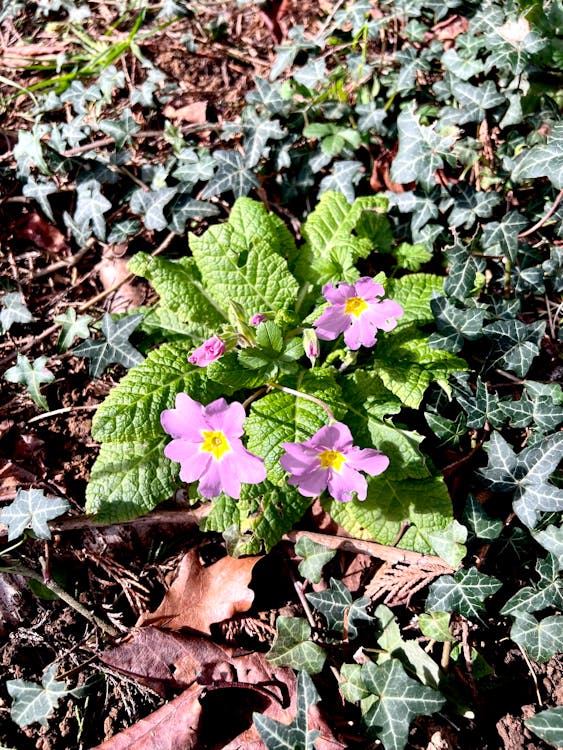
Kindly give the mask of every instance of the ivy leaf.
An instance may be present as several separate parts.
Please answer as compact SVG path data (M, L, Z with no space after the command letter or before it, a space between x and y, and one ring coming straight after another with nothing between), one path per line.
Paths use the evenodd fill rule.
M398 659L392 659L379 666L369 662L361 665L361 679L369 696L361 700L362 720L371 739L379 739L387 750L403 750L408 740L409 727L413 719L422 714L429 714L439 711L445 703L445 698L437 691L429 687L422 685L408 676Z
M286 666L312 674L319 673L322 669L327 656L319 645L311 641L311 628L307 621L303 618L279 616L276 621L277 636L266 657L270 663L277 667Z
M546 325L544 321L537 321L531 324L526 324L518 320L500 320L490 324L483 328L483 333L495 340L495 353L491 356L496 357L497 364L515 373L520 377L525 377L532 364L533 360L539 353L540 342L545 333Z
M450 625L451 612L434 611L429 613L421 613L418 617L418 624L423 635L432 640L439 642L455 642L455 639L451 632Z
M57 344L59 350L64 351L70 348L76 338L85 339L89 337L90 334L88 326L93 319L90 315L82 315L78 316L74 308L69 307L65 312L55 317L54 322L62 327Z
M75 355L90 358L89 375L95 379L100 376L111 363L119 363L128 369L143 362L145 357L129 343L128 339L143 318L142 314L125 317L114 321L109 313L105 313L102 323L102 332L105 340L88 340L81 344L72 351Z
M555 747L559 747L563 745L563 706L557 706L557 707L545 710L524 721L525 726L541 738Z
M48 196L58 192L57 186L52 182L42 178L37 182L31 174L28 178L27 183L23 186L22 193L27 197L35 199L41 208L43 212L51 221L55 221L53 213L49 202L47 199Z
M247 166L241 154L235 151L226 151L218 150L213 153L217 163L217 170L214 176L209 180L207 185L203 190L200 197L206 199L229 191L233 192L235 198L248 195L252 188L258 188L259 184L255 175Z
M561 616L548 616L539 621L535 616L527 612L518 612L516 616L510 632L510 638L524 648L530 658L534 661L541 663L548 661L554 654L563 650L563 632Z
M497 578L480 573L475 567L459 570L454 576L448 575L442 576L432 583L429 588L426 604L427 611L455 611L467 618L480 620L479 614L484 610L484 600L495 593L501 588L502 584Z
M32 488L28 490L19 489L13 502L0 511L0 521L8 525L8 541L12 541L20 536L26 528L31 528L37 537L41 539L51 539L51 533L47 522L65 513L71 507L67 501L58 497L46 497L42 490Z
M429 341L430 346L456 353L463 347L464 339L472 341L482 337L485 311L478 308L460 309L456 307L445 297L436 294L431 301L431 306L436 322L439 334L431 334Z
M42 726L47 726L47 720L52 711L56 708L59 702L69 691L65 681L56 681L55 676L58 664L51 664L44 671L41 685L20 679L6 681L6 687L9 694L13 699L10 715L13 721L23 728L38 721Z
M518 211L511 211L499 222L488 222L484 227L481 237L481 245L486 255L503 255L507 257L511 263L515 262L518 249L518 234L526 228L527 224L526 220Z
M219 208L215 205L206 201L195 200L188 195L180 195L168 205L167 212L171 217L169 224L171 230L181 235L185 230L186 222L189 220L207 218L213 217L219 214Z
M476 284L477 274L485 270L486 263L485 259L473 256L469 250L456 238L456 243L448 249L446 255L449 266L448 275L445 280L443 289L445 294L460 301L464 300L474 291ZM490 223L485 226L490 226Z
M141 225L139 221L135 219L126 219L122 221L114 223L111 228L107 238L107 243L121 243L126 241L129 237L138 233L141 229Z
M356 620L372 621L373 617L366 612L366 608L371 604L371 599L364 597L353 601L351 593L341 581L331 578L329 588L323 591L306 594L307 599L326 619L329 629L344 634L346 625L348 640L355 640L358 636L358 629L356 625Z
M25 355L17 354L17 364L5 371L4 376L7 381L14 383L20 383L24 385L33 401L39 406L45 410L49 408L46 398L41 394L40 389L41 384L51 382L55 379L55 375L45 367L48 357L38 357L32 363Z
M400 398L404 405L413 408L418 408L430 383L437 382L447 388L448 379L451 374L466 369L466 363L461 359L448 352L430 348L427 336L413 327L399 328L394 334L379 341L375 350L374 365L384 384L390 391Z
M76 207L73 219L82 232L88 231L92 231L97 238L103 241L106 235L106 224L104 214L113 207L111 202L102 195L100 183L93 179L90 179L84 183L78 185L77 190L77 200Z
M23 295L19 292L14 292L3 295L1 302L2 308L0 311L0 323L4 333L8 331L14 323L26 324L33 321L33 317L26 305Z
M480 472L493 492L514 492L513 509L523 523L530 528L535 527L539 511L563 511L563 491L548 482L549 477L557 468L563 456L563 433L557 433L515 454L507 442L498 432L494 432L489 442L489 457L488 466Z
M480 503L470 494L467 500L462 519L464 524L467 526L472 534L479 539L487 541L493 541L498 538L503 528L503 522L499 519L491 519L483 509Z
M534 531L533 535L536 541L545 549L553 555L558 562L558 566L560 570L563 569L563 527L558 527L552 524L550 524L546 529L539 531Z
M246 138L244 143L245 149L245 159L247 168L251 168L256 166L267 149L266 143L270 140L281 140L287 133L286 129L282 128L278 119L266 119L259 120L250 126L245 126L244 130Z
M142 217L146 228L150 230L160 231L166 228L168 222L164 214L164 209L169 203L177 191L177 187L162 187L156 190L152 190L148 191L140 188L133 192L130 202L130 208L132 212Z
M446 211L451 205L451 211L448 218L449 226L454 228L462 226L466 229L470 229L474 224L478 218L487 218L491 216L494 207L498 205L501 199L499 195L493 191L487 192L481 191L477 191L469 186L461 184L446 200L442 201L441 207L442 211Z
M47 131L47 126L43 124L39 125L35 124L31 131L18 130L18 140L13 149L13 156L17 165L17 172L18 176L29 176L32 169L36 168L43 174L47 175L50 171L45 161L41 139Z
M427 190L436 184L435 175L436 170L444 167L444 157L447 156L455 140L455 136L442 136L437 133L435 126L427 126L421 125L413 109L403 111L398 117L397 122L399 141L399 148L391 168L391 179L395 182L402 184L416 181Z
M99 122L99 129L114 139L118 149L122 149L126 145L132 144L132 136L140 130L140 126L135 120L130 109L126 108L122 113L119 120L112 120L104 119Z
M317 583L320 581L323 567L335 556L336 550L328 548L321 544L315 542L307 536L302 536L295 545L295 550L296 554L303 558L298 567L299 573L306 579L312 583Z
M318 703L320 699L313 682L308 673L300 670L297 680L296 714L293 720L289 725L283 724L262 714L253 713L253 722L261 738L269 750L314 750L314 742L320 734L319 730L310 730L308 712L310 708Z
M551 133L548 137L546 144L537 145L525 150L512 172L512 179L518 182L528 178L547 177L556 189L563 189L563 122L558 122L552 128Z
M544 559L539 559L536 565L536 569L539 574L539 580L536 584L522 588L508 600L501 610L501 614L515 617L523 613L528 613L542 610L550 606L560 609L563 605L563 583L559 574L558 560L552 554Z
M499 93L494 82L490 80L486 80L478 86L474 86L466 82L454 79L452 87L452 93L461 106L461 110L458 116L457 122L461 125L470 122L481 122L486 116L486 110L499 106L506 102L506 97Z
M263 106L270 114L287 114L288 108L288 100L282 96L280 84L275 83L271 83L266 79L257 76L254 80L255 88L246 95L246 101L250 104Z
M444 560L454 569L458 568L467 551L465 544L467 537L467 528L454 519L447 527L438 531L429 533L428 538L436 554Z
M346 199L351 203L355 200L355 192L354 187L361 179L363 175L362 162L354 160L340 160L333 163L332 174L323 177L320 183L319 195L332 191L343 194Z
M360 275L355 267L356 260L369 256L374 243L368 236L358 236L357 230L363 219L363 213L369 211L382 212L387 204L380 197L374 196L360 198L350 204L343 194L331 191L323 194L314 210L309 214L302 228L302 234L306 241L300 252L296 273L299 279L308 280L318 286L330 281L354 281Z
M467 415L467 427L474 429L482 429L486 423L496 426L501 426L505 420L505 414L501 406L498 396L488 390L487 385L478 375L474 394L466 382L466 377L462 378L458 376L456 380L459 385L454 386L455 395L457 400Z

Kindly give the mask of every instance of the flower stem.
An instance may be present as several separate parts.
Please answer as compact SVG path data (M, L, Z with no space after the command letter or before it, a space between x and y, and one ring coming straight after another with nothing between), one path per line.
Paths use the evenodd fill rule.
M298 390L272 382L267 382L267 386L272 389L276 389L294 396L303 398L317 404L324 409L328 416L331 424L337 421L330 407L322 400L314 396Z

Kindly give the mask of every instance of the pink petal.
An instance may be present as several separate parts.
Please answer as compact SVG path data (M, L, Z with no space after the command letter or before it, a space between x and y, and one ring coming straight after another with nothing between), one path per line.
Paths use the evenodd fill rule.
M375 298L384 296L384 289L382 285L377 283L370 277L363 277L355 282L356 295L367 301L372 300Z
M180 479L188 484L201 478L208 470L209 465L213 458L209 453L201 452L195 456L181 463Z
M330 282L322 287L322 292L325 299L333 305L344 304L349 297L354 296L353 287L345 283L339 283L336 288L332 282Z
M340 473L332 470L329 471L328 488L329 494L335 499L342 502L350 502L353 498L351 493L356 492L359 500L365 500L367 493L367 483L364 476L344 463Z
M220 471L219 462L212 458L205 473L200 480L198 490L201 495L209 499L217 497L221 494L222 490L221 472Z
M266 479L266 471L263 460L259 457L253 454L243 447L239 440L231 440L231 446L233 449L233 453L225 456L222 462L241 482L249 484L254 484L262 482ZM225 490L228 495L229 493Z
M225 456L218 463L218 470L220 477L221 490L230 497L237 499L240 497L241 482L238 475L237 464L238 457L235 458L232 453Z
M289 485L297 486L300 493L306 497L316 497L327 487L328 470L319 468L317 470L311 471L302 477L292 476L287 480Z
M192 399L185 393L177 393L175 404L175 409L164 410L161 414L161 423L165 432L176 438L186 438L195 440L201 429L207 429L206 422L204 416L204 407L198 402Z
M355 317L351 317L350 324L348 328L344 332L344 341L347 347L352 350L358 350L361 344L361 327L359 324L359 319Z
M240 437L243 433L243 423L246 417L244 408L240 402L234 402L228 405L224 399L219 399L207 407L206 412L214 429L223 431L226 436L231 437ZM214 408L209 409L210 406Z
M386 470L390 462L388 457L375 449L362 449L354 447L347 457L349 466L354 469L363 471L372 476L380 474Z
M313 324L316 330L318 338L324 340L332 340L338 337L349 325L349 316L344 313L344 308L341 304L327 308Z
M373 324L369 316L369 308L357 319L358 335L361 343L365 348L370 348L374 346L376 342L376 337L377 329Z
M352 447L353 439L352 435L348 427L344 424L339 422L330 425L324 426L317 431L310 442L314 444L319 452L323 450L333 450L345 453Z

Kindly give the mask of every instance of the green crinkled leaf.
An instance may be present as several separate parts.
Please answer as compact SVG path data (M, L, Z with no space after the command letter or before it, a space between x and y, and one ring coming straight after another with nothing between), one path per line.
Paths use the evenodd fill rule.
M548 661L555 653L563 651L563 622L560 616L549 616L539 620L532 614L525 612L519 612L516 616L510 632L510 638L524 648L531 659L540 663Z
M297 251L293 235L281 219L272 212L268 212L263 203L244 197L237 200L231 210L229 222L237 233L244 237L246 242L250 246L254 238L267 235L271 249L275 250L279 255L287 259L294 257Z
M280 667L285 666L304 671L310 674L316 674L322 670L326 657L322 648L310 640L311 634L311 628L307 621L302 618L279 616L276 621L277 637L266 657L271 664Z
M408 676L398 659L390 659L379 666L371 662L361 665L361 679L369 696L361 701L362 719L370 738L379 739L387 750L403 750L407 742L410 725L413 719L422 714L430 714L440 710L446 700L439 692L412 679Z
M299 442L309 439L329 421L327 413L321 406L305 398L295 396L291 394L275 391L254 402L245 423L245 431L248 437L248 450L263 458L270 481L279 486L285 485L286 475L278 460L283 452L282 442ZM306 373L301 382L299 390L321 399L332 407L336 403L337 412L340 399L340 390L331 373L312 370Z
M48 724L47 719L63 697L68 693L67 684L64 680L56 681L55 676L58 664L54 663L48 666L44 671L41 685L20 679L6 681L6 687L13 701L9 717L21 727L25 727L36 722L46 727Z
M389 391L384 385L378 374L372 368L368 370L358 369L341 379L343 397L343 401L353 413L361 412L376 419L380 419L388 415L397 414L402 406L400 399Z
M430 533L447 527L453 518L451 502L445 483L441 477L430 477L423 479L411 479L400 481L390 481L385 474L369 479L367 500L344 503L328 498L322 502L324 506L334 520L341 525L354 537L365 539L372 539L382 544L392 545L405 521L409 521L412 525L401 538L400 547L426 553L432 552L433 548L429 540Z
M525 726L541 738L555 747L563 746L563 706L557 706L557 707L545 710L538 713L533 717L529 718L524 721Z
M320 699L312 680L307 672L300 671L297 680L297 700L296 713L292 722L288 725L279 722L263 714L253 713L253 719L254 725L268 750L315 750L315 741L320 734L319 730L309 729L310 721L308 715L309 708L318 703Z
M276 248L280 246L280 228L265 215L262 222L255 222L253 233L237 231L237 224L244 221L246 201L236 212L233 221L211 227L200 237L190 234L190 246L204 283L209 293L222 307L227 308L230 300L237 300L250 319L255 313L288 309L294 306L298 288L296 281L289 271L285 259L281 257ZM251 220L257 217L253 212Z
M403 405L418 409L428 385L434 381L446 387L449 375L467 368L465 361L446 351L433 349L428 345L428 337L412 327L401 327L398 331L378 342L375 352L374 365L387 388L402 400Z
M397 262L397 266L411 271L418 271L423 264L431 260L433 253L421 244L411 244L404 242L392 250Z
M160 415L163 410L174 408L175 396L181 391L185 392L197 401L208 403L221 395L221 390L218 385L209 382L204 369L188 364L187 359L190 349L184 344L165 344L158 349L151 351L144 362L130 371L110 393L97 410L93 420L92 433L94 440L116 442L141 441L163 437L163 430L160 423Z
M314 584L320 582L323 567L336 555L336 550L328 548L314 541L306 536L302 536L295 545L295 553L303 558L298 567L299 573L305 578Z
M42 490L32 488L25 490L20 488L13 502L3 508L0 512L0 522L8 526L8 541L12 541L20 536L26 528L31 528L37 537L41 539L51 539L51 533L47 522L65 513L71 507L67 501L58 497L47 497Z
M240 535L236 547L236 554L259 554L264 547L267 552L274 547L281 539L302 517L311 504L311 499L301 495L296 488L287 486L279 488L267 481L259 484L242 484L241 497L237 500L223 495L213 501L213 508L206 518L202 520L201 529L224 532L234 526L238 529Z
M329 629L344 634L346 624L348 639L353 640L358 637L358 629L355 621L372 621L373 617L366 612L366 607L371 604L371 600L365 596L354 601L348 588L339 580L331 578L329 588L319 592L309 593L305 595L307 599L326 619Z
M366 236L359 236L355 233L362 220L362 214L366 211L384 212L387 205L386 200L378 196L362 197L350 204L344 195L336 192L328 191L323 194L314 210L310 213L301 231L307 243L301 248L295 274L301 280L307 280L316 285L321 285L331 281L353 281L359 277L355 264L357 260L368 256L375 243Z
M368 428L372 445L389 457L390 463L385 475L388 480L401 480L409 478L416 478L421 479L429 477L431 473L426 456L418 449L423 437L419 433L400 428L387 421L368 418Z
M227 313L222 310L215 300L209 298L202 286L197 267L193 258L183 258L176 262L159 257L153 257L145 253L138 253L133 256L128 265L131 272L148 280L159 295L163 304L175 313L181 322L189 324L195 336L203 338L210 336L227 320Z
M448 575L442 576L433 582L429 588L426 604L426 611L455 611L467 618L480 619L480 613L484 611L484 602L486 598L494 594L501 588L502 584L497 578L480 573L474 566L467 569L459 570L454 576Z
M158 504L172 495L178 484L178 465L165 457L163 451L169 436L164 436L141 442L104 443L91 470L90 480L86 492L86 512L96 515L97 520L107 523L115 523L131 519L147 513Z
M244 357L239 356L244 352L237 353L232 352L211 363L206 369L207 376L212 380L222 385L226 394L230 394L241 389L248 389L260 387L267 381L276 377L278 368L275 362L264 363L263 366L251 369L243 365Z
M398 319L398 326L403 327L415 322L421 324L432 322L434 318L431 306L431 300L434 294L441 291L444 278L430 274L419 273L406 275L399 279L389 279L386 283L386 296L396 301L403 307L404 316Z
M547 177L556 189L563 189L563 122L559 122L554 125L548 138L546 144L537 145L525 150L512 172L512 179L519 182L528 178Z

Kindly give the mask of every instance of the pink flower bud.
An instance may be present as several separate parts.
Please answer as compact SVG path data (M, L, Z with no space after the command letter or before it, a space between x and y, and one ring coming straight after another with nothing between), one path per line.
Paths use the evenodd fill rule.
M267 320L267 315L263 313L258 313L254 315L253 315L249 323L253 326L257 326L261 323Z
M205 367L212 362L220 358L226 351L225 343L218 336L213 336L207 340L187 358L190 363L200 367Z

